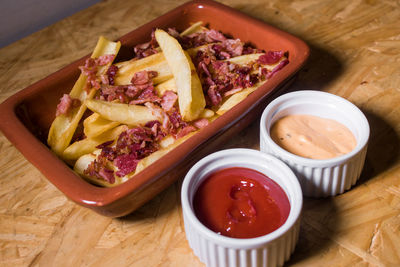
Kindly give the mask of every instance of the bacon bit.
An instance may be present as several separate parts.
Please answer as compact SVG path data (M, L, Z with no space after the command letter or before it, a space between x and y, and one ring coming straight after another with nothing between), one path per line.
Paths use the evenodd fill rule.
M155 37L155 29L153 29L151 34L151 38L150 42L139 44L134 47L135 57L135 58L139 59L158 53L157 49L156 49L158 46L158 44Z
M168 34L175 38L176 39L180 37L180 35L178 31L174 28L168 28Z
M228 39L220 32L213 29L210 30L206 31L205 34L206 40L210 43L217 41L224 41Z
M105 148L106 147L107 147L113 143L113 140L109 141L107 141L97 146L96 147L96 148L101 149Z
M66 114L72 109L76 107L80 106L81 102L80 100L76 98L72 98L69 94L64 94L56 108L56 116L58 116L62 114Z
M152 134L155 138L155 141L159 141L166 136L166 133L163 132L161 128L161 123L158 121L149 121L151 122L147 122L145 125L146 128L150 128L152 132Z
M136 72L132 78L131 81L132 84L136 86L146 85L146 88L150 83L152 86L152 79L156 77L159 74L155 71L147 71L143 70L145 71Z
M213 106L217 106L222 100L222 98L218 91L216 90L216 86L212 86L208 89L207 94L209 97Z
M230 90L224 93L224 97L226 97L237 93L238 92L239 92L243 90L243 88L237 88Z
M151 110L152 114L158 118L159 118L159 120L163 121L165 117L167 117L165 112L158 106L153 104L153 103L148 102L144 104L144 105Z
M130 154L127 154L121 155L115 158L113 162L113 163L118 169L119 170L115 173L118 177L122 177L134 171L135 171L136 168L139 161L134 153Z
M118 67L114 65L110 65L110 67L108 69L106 73L108 80L108 84L110 85L114 85L115 83L114 78L115 80L115 76L118 70Z
M109 182L111 184L115 183L115 179L113 170L111 170L106 166L106 162L105 158L101 158L99 157L89 164L87 168L84 170L84 174L93 177Z
M111 184L115 183L115 181L114 172L111 170L104 167L102 168L101 168L98 174L98 175L106 181L110 183Z
M266 75L266 79L268 79L275 75L276 73L289 63L290 62L286 59L284 60L283 60L270 72Z
M170 111L175 104L178 98L178 97L173 91L167 90L163 95L161 101L161 106L166 112Z
M193 122L193 124L196 128L200 129L205 127L210 124L209 123L208 119L204 118L200 119L199 119Z
M190 125L189 125L185 127L180 130L176 136L176 139L178 139L184 136L185 136L191 132L196 131L196 128L194 126Z
M284 56L284 52L282 51L268 51L266 54L262 55L258 58L257 62L264 65L270 64L274 64L278 62Z
M225 48L227 53L229 53L229 55L233 57L242 55L243 51L243 43L239 40L241 39L232 40L234 39L228 39L224 41L223 40L222 44L224 48Z
M142 92L138 97L137 99L129 102L129 104L143 104L147 102L157 103L161 102L161 100L156 94L154 90L154 88L152 85L143 90Z

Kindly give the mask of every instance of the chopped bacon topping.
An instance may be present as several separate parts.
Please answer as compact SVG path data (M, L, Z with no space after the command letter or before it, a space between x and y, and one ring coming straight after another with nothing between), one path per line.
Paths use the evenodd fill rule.
M156 102L158 103L162 101L157 95L154 89L153 83L152 79L159 74L155 71L142 71L135 73L131 80L131 84L127 85L120 85L116 86L103 84L100 89L99 99L107 101L112 101L117 100L121 103L132 104L142 104L148 102Z
M118 66L111 65L105 74L100 77L96 77L98 67L106 65L114 59L114 55L107 55L96 59L88 59L81 68L82 72L87 76L88 87L99 89L98 98L107 101L113 101L117 100L122 103L143 105L150 109L158 120L148 122L143 126L138 126L122 132L116 140L106 142L98 146L101 152L98 156L87 168L83 173L114 184L116 177L123 177L135 171L140 160L146 157L159 149L159 143L165 136L170 135L177 139L209 125L209 119L201 118L191 122L183 121L177 104L178 96L174 91L166 91L161 98L157 95L152 80L159 74L154 71L142 71L135 73L129 85L115 85L115 77L118 71ZM284 51L270 51L264 54L254 61L244 66L239 65L225 60L247 54L258 53L262 51L243 43L238 39L229 39L220 32L215 30L207 30L182 36L174 29L168 29L169 34L176 38L183 48L187 49L207 44L212 44L201 49L197 53L192 59L202 84L208 107L214 107L220 105L223 98L239 92L245 88L253 86L261 80L269 79L288 63L288 59L283 59ZM134 46L135 58L143 58L158 52L158 44L153 30L150 42ZM65 114L75 101L68 95L64 95L57 109L58 113ZM264 65L277 64L271 72Z
M200 118L202 119L199 119L193 122L193 124L196 128L200 129L205 127L210 124L209 123L208 119L204 118Z
M58 116L62 114L67 114L72 108L80 106L81 102L80 100L76 98L72 98L69 94L64 94L56 108L56 116Z
M114 65L110 65L110 66L107 71L106 74L107 75L107 79L108 83L106 84L113 85L115 84L114 79L118 70L118 67Z
M227 61L221 61L219 60L242 55L246 48L242 44L239 40L226 39L221 43L215 44L205 49L200 50L193 59L203 87L208 105L217 106L222 102L222 98L237 93L243 89L253 86L260 81L271 77L286 64L280 62L271 72L260 66L268 63L264 62L279 62L285 54L282 52L268 52L267 54L260 56L256 62L251 62L247 65L243 66ZM289 62L284 60L283 62Z
M187 126L183 128L177 133L176 138L180 138L183 137L188 134L194 131L196 131L196 128L194 126L190 125Z
M135 171L139 161L145 157L158 150L159 147L157 142L161 140L165 135L159 128L160 124L159 122L150 122L143 127L135 127L122 132L117 139L114 145L111 145L115 142L107 142L100 145L101 151L100 155L85 169L84 173L93 177L104 180L110 183L115 183L115 176L122 177ZM111 162L118 170L114 172L106 166Z
M170 111L175 104L178 98L178 97L173 91L167 90L162 97L161 102L161 106L166 112Z
M284 56L284 52L282 51L268 51L266 54L262 55L258 58L257 62L264 65L269 64L274 64L278 62Z
M99 158L94 161L84 170L84 174L109 182L112 185L115 181L114 173L111 169L106 166L107 162L106 163L106 158Z
M141 44L139 44L134 47L135 57L136 58L140 59L151 55L154 54L158 53L157 49L156 49L158 46L158 44L155 37L155 29L153 29L151 35L151 39L149 42Z
M97 58L90 58L86 59L84 66L80 66L79 68L83 74L87 76L87 78L85 88L86 92L87 91L92 88L99 89L100 89L101 86L101 82L102 78L98 78L97 75L98 67L106 65L114 60L115 56L116 55L103 55Z

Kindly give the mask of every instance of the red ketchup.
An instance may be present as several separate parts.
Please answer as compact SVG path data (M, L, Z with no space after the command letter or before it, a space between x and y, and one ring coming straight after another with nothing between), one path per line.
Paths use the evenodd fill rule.
M269 233L279 228L286 220L289 214L290 208L289 200L282 188L274 181L265 175L254 170L240 167L234 167L220 170L212 174L204 180L198 189L194 197L194 209L197 217L206 227L219 234L230 237L239 238L252 238L261 236Z

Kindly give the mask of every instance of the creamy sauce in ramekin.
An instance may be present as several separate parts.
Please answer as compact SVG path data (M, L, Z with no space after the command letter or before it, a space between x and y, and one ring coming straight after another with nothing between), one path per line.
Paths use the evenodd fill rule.
M270 132L271 137L279 146L288 151L299 156L314 159L327 159L337 157L348 153L354 149L357 143L355 138L351 131L344 125L334 120L310 115L295 114L286 116L276 121L273 125Z

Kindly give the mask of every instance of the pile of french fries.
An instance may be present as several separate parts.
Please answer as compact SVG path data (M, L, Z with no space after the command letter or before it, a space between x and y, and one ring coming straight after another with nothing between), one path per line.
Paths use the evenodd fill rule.
M84 171L98 156L102 152L99 146L107 142L115 142L121 133L132 127L143 126L148 122L161 119L146 105L135 105L112 102L96 99L97 88L87 88L86 76L82 73L76 82L69 95L80 100L80 105L72 108L67 114L58 115L53 122L49 131L48 144L57 155L74 168L79 175L90 182L101 186L110 187L118 185L130 179L135 175L192 136L196 134L198 130L179 138L169 135L165 136L159 143L159 150L139 161L136 170L122 177L115 176L115 182L111 183L103 179L90 176ZM203 46L192 48L185 51L176 39L161 29L157 29L154 34L159 46L157 53L144 58L114 63L119 68L115 78L115 85L124 85L129 84L133 76L140 71L155 71L159 74L152 80L156 92L160 97L167 91L174 91L178 97L178 109L183 120L189 123L204 117L211 122L237 104L258 88L262 83L252 87L246 88L232 95L225 97L220 105L216 107L206 107L206 102L201 82L191 59ZM100 37L91 57L98 58L103 55L117 55L121 46L120 42L112 42L103 37ZM256 60L263 53L257 53L230 58L229 61L240 65L245 65ZM201 22L194 24L181 33L182 36L205 30ZM83 124L84 139L72 141L79 124ZM112 63L111 62L97 69L97 76L103 76ZM278 63L264 66L271 71ZM92 113L87 118L83 117L88 108ZM116 167L110 162L108 167L116 171Z

